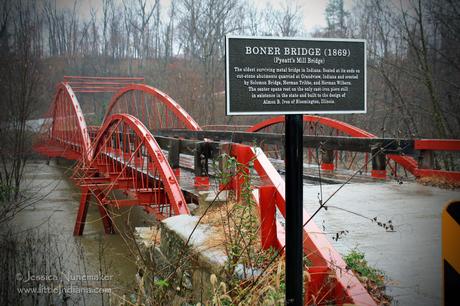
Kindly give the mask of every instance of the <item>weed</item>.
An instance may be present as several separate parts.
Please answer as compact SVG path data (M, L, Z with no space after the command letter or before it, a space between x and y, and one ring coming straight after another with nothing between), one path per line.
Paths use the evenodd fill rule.
M384 285L384 281L385 277L384 273L380 270L369 266L367 261L366 261L364 253L357 250L358 249L353 249L350 253L345 256L344 259L347 265L347 267L359 275L360 277L368 279L376 283L380 287Z
M377 301L379 305L390 305L392 298L385 294L385 274L380 270L369 266L368 262L366 261L364 253L356 249L352 249L350 253L345 256L344 259L346 263L348 268L354 272L365 286L368 291L373 298Z

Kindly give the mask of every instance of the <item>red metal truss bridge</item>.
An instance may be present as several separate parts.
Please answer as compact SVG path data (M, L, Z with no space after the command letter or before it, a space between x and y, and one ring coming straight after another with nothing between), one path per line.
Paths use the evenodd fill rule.
M277 209L285 217L285 187L279 165L283 158L283 145L284 117L277 117L266 120L250 127L235 127L221 126L217 129L203 128L176 102L165 93L156 88L144 84L144 78L114 77L75 77L67 76L56 86L56 93L34 146L36 151L49 157L60 157L76 161L72 177L81 190L81 199L74 229L74 235L83 235L90 196L96 201L106 233L115 233L110 214L112 208L139 206L159 220L178 214L189 214L187 203L191 201L189 193L179 184L181 158L185 154L193 156L194 185L200 188L209 186L208 160L219 157L222 153L235 158L239 164L248 166L244 171L254 173L257 177L253 194L255 201L259 207L261 224L261 241L264 248L274 247L282 251L284 247L284 228L275 216ZM449 181L460 182L460 172L436 169L433 154L439 151L460 151L460 140L378 138L372 134L349 124L325 117L304 115L304 142L305 150L304 163L320 165L322 173L369 173L366 177L378 179L411 175L417 177L435 177ZM315 296L334 300L337 304L376 305L374 301L360 282L347 268L343 259L312 221L304 225L304 251L312 262L305 300L307 304ZM101 126L87 126L84 114L75 93L113 93ZM241 175L234 175L229 183L221 184L219 188L232 189L239 196L243 179ZM127 195L126 199L118 199L110 195L117 189ZM321 284L332 274L333 285L325 289ZM304 210L304 221L309 219L308 213Z

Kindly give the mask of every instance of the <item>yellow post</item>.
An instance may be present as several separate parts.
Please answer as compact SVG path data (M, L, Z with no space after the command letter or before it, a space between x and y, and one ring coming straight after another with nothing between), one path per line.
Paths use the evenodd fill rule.
M449 203L444 209L442 213L442 246L443 268L444 298L444 306L456 305L460 305L460 201L454 201Z

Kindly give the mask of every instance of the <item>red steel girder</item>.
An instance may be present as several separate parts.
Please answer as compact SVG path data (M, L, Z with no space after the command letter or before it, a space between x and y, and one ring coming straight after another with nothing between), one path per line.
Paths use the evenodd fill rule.
M116 114L110 116L104 123L94 141L91 159L87 165L81 165L79 171L75 171L75 180L80 183L83 191L74 231L75 235L81 235L84 227L88 203L88 196L89 192L96 197L106 232L112 232L110 220L107 209L108 206L122 207L133 206L140 206L160 220L172 214L190 214L187 205L175 175L161 149L147 128L136 118L127 114ZM107 196L115 189L124 190L130 199L112 199ZM154 171L155 175L151 177L149 171ZM158 179L161 183L152 183ZM158 187L148 187L153 184Z
M66 158L75 159L80 155L85 163L89 160L90 154L91 142L88 133L86 122L77 98L70 85L61 82L57 87L52 106L52 121L45 134L41 138L42 145L37 144L38 151L51 156L61 156ZM63 149L61 154L58 149L53 149L50 147L48 151L40 147L46 144L52 144Z
M117 103L121 97L127 93L135 91L139 91L147 94L153 96L161 101L169 110L173 112L177 119L185 125L188 129L197 131L202 130L196 121L176 102L169 96L165 93L154 87L142 84L130 84L123 88L118 91L112 98L109 104L104 120L105 121L109 116L112 112L112 110Z
M176 177L160 147L146 127L136 118L127 114L114 114L107 118L104 124L95 140L93 148L94 148L93 159L101 150L101 146L106 146L108 142L104 141L104 136L106 133L110 133L110 128L121 122L131 129L140 142L143 144L159 175L165 191L168 195L170 203L175 214L189 214L188 208Z
M64 76L64 81L71 80L76 80L74 79L81 80L109 80L128 81L144 81L144 77L117 77L97 76Z
M363 130L349 124L330 118L311 115L304 115L303 120L305 122L309 122L318 123L341 131L353 137L359 137L372 138L376 136ZM279 117L270 118L252 126L245 131L248 132L256 132L262 129L272 125L279 124L284 124L284 116L277 116Z
M420 150L443 151L460 151L460 140L456 139L422 139L420 140L416 140L415 143L415 149Z
M388 154L387 157L393 160L406 169L416 177L424 177L431 176L443 178L452 181L460 181L460 172L456 171L450 171L427 169L419 169L417 161L411 157L392 154ZM353 137L376 138L376 136L359 128L343 122L333 119L324 117L309 115L304 115L304 122L309 122L318 123L333 128ZM415 149L420 150L447 151L460 151L460 140L452 139L423 139L415 141ZM248 132L256 132L267 127L278 124L284 124L284 116L279 116L277 117L271 118L254 125L246 130ZM376 173L378 178L384 177L383 172Z
M97 202L98 208L104 228L106 234L114 234L114 229L112 221L106 206L105 195L100 189L95 189L91 190L85 186L82 190L82 194L80 202L79 211L78 209L77 217L74 228L74 236L82 236L86 222L87 213L88 209L90 196L93 195Z
M345 303L350 303L358 305L377 305L362 284L347 268L346 264L342 258L315 223L312 221L304 226L304 253L309 255L315 269L322 266L323 274L328 274L330 270L335 273L336 283L335 288L331 294ZM263 183L274 188L267 190L262 190L262 200L266 200L272 202L261 206L270 205L274 202L282 215L285 216L285 183L277 171L266 156L260 149L238 144L231 144L231 155L236 157L239 162L247 164L249 161L253 161L254 168L260 177ZM273 246L283 245L285 239L279 235L283 233L277 229L270 229L269 231L277 232L278 240ZM273 242L273 237L271 232L266 232L261 235L266 238L265 243ZM264 215L273 212L273 210L261 210L262 214L262 219L271 220L272 216ZM313 278L310 282L313 288L314 286L321 287L319 284L322 278ZM309 215L304 209L303 220L309 220ZM264 230L268 230L268 226L264 226ZM275 192L271 197L270 192ZM273 224L272 220L267 222ZM258 198L255 202L259 202Z

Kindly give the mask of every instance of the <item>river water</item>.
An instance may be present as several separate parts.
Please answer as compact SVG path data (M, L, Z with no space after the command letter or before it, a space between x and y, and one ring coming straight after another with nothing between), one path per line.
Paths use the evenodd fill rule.
M380 183L354 183L346 185L328 203L329 209L321 211L313 220L326 232L329 238L334 237L336 232L347 230L347 234L337 241L331 241L340 253L346 254L354 247L364 252L369 263L385 272L389 280L387 287L395 305L438 305L442 302L441 287L441 212L447 200L460 199L460 191L423 186L414 182L401 183L389 181ZM61 160L52 160L49 164L44 160L35 160L26 167L24 183L38 201L18 214L13 223L12 232L20 232L30 229L34 233L47 233L52 235L53 255L59 254L61 272L77 276L105 275L106 279L88 284L90 288L101 287L111 289L108 294L92 293L86 294L84 301L78 294L71 295L72 304L91 305L110 304L124 298L135 303L136 252L132 247L130 234L132 226L147 226L153 221L137 208L117 211L116 226L118 233L114 235L105 235L96 205L90 205L84 234L80 237L73 236L73 229L80 198L80 191L70 179L72 164ZM304 187L304 206L312 214L316 209L322 192L323 202L338 189L339 185L306 185ZM379 221L386 222L391 221L395 228L395 232L388 232L362 216L372 218L377 217ZM82 286L82 282L65 280L63 286ZM22 278L28 278L27 271L22 270ZM53 300L59 304L60 295Z
M105 235L97 207L94 203L90 204L84 234L79 237L73 236L73 230L80 199L80 191L70 179L72 164L62 160L52 160L49 164L44 160L34 160L27 165L23 184L32 196L32 204L16 215L10 229L12 233L27 233L28 236L39 235L48 237L46 251L54 258L46 259L47 264L55 268L45 269L30 268L20 271L22 275L15 277L21 279L18 287L30 287L30 282L25 282L29 278L43 278L43 275L34 275L34 273L46 274L48 280L57 278L61 282L61 287L68 289L71 304L91 305L112 304L123 299L135 302L135 283L137 268L135 263L136 253L130 234L133 227L149 224L150 220L146 215L137 208L120 210L116 212L115 224L118 233L113 235ZM51 300L59 304L63 294L56 294ZM45 287L45 281L35 280L34 286ZM82 299L81 291L86 294ZM51 283L46 281L47 287ZM24 303L31 302L26 299Z
M387 291L393 298L393 305L442 305L442 275L441 214L448 201L460 199L460 190L448 190L422 185L415 182L398 182L389 180L385 182L365 183L350 183L333 195L340 185L304 186L304 206L311 215L319 206L317 199L321 197L325 201L330 197L327 210L323 210L312 220L326 232L330 241L342 255L348 254L353 248L363 252L370 265L383 271L388 278ZM365 217L387 224L392 223L395 231L387 231ZM337 241L331 239L340 231L349 231Z

